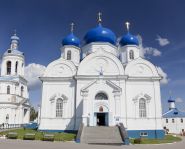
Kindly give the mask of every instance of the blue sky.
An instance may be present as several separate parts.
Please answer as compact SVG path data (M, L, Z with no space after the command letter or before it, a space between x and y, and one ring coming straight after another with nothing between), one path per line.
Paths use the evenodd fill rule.
M26 65L34 63L46 66L52 61L59 58L62 39L68 34L70 29L69 25L72 21L76 24L75 29L75 33L82 41L86 32L91 28L96 26L96 18L97 12L101 11L103 15L103 25L109 28L119 37L125 34L124 22L129 21L131 24L131 34L139 35L142 39L143 48L145 48L145 57L158 66L167 74L166 83L161 85L161 89L163 106L163 110L167 110L167 101L169 97L169 91L171 90L173 99L177 99L177 105L180 109L185 110L185 47L185 1L181 0L155 0L151 1L147 0L126 0L78 0L24 0L0 0L0 55L9 47L10 38L15 28L20 39L20 50L25 53L26 61ZM30 88L30 94L31 102L35 105L39 104L41 97L41 91L39 88L38 83ZM159 54L154 54L156 50Z

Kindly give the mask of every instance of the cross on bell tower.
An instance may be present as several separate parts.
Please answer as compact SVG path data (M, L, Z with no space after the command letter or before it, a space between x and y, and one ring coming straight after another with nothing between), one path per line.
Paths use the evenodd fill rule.
M125 23L127 31L128 33L130 28L130 23L128 21Z
M98 12L97 20L100 25L102 22L102 13L100 12Z
M73 22L69 25L71 25L71 32L72 34L74 30L74 26L75 24Z

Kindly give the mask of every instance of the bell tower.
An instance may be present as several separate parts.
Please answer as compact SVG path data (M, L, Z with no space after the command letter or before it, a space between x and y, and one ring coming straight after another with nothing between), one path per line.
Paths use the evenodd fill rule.
M71 23L71 33L64 38L62 42L61 55L61 57L67 60L69 60L73 62L76 66L78 66L80 61L80 42L79 38L75 36L73 32L74 32L74 23Z
M140 57L139 50L139 42L136 36L132 35L129 30L130 26L130 23L128 22L125 23L127 30L127 34L122 37L120 41L120 48L119 46L120 52L120 59L122 63L127 63L131 61Z
M8 49L7 50L4 54L2 58L1 71L1 76L17 76L15 75L20 76L18 75L23 76L24 76L24 56L23 52L21 52L17 49L19 49L19 40L20 40L18 36L16 35L16 31L11 38L10 48Z

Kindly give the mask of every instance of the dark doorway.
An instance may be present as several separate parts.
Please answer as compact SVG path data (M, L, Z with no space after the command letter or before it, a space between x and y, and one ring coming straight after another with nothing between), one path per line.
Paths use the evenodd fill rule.
M105 126L106 125L105 118L105 113L97 113L97 125L100 126Z

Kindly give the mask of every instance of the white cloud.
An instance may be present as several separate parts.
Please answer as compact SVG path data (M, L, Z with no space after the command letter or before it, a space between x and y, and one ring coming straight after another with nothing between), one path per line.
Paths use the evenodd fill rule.
M166 38L162 38L161 36L157 35L156 41L157 40L160 46L165 46L169 44L171 42Z
M162 76L162 80L159 82L162 84L167 84L168 83L170 79L168 77L167 73L164 72L161 67L157 67L158 73Z
M28 85L29 89L33 90L40 87L41 83L41 80L40 82L39 77L43 75L46 68L45 66L38 64L32 63L28 65L25 67L25 77L28 82Z
M141 35L136 36L138 37L140 49L140 55L141 57L145 57L147 55L157 56L161 56L162 53L160 53L162 52L157 49L152 47L144 47L143 44L143 40L141 36Z
M179 97L174 100L178 103L182 103L183 101L183 99Z

